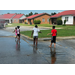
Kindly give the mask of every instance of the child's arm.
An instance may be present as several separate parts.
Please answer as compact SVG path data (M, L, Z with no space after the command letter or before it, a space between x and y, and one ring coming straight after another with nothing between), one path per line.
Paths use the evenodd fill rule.
M13 34L15 31L14 29Z
M48 33L47 35L52 35L52 33Z
M42 33L40 30L39 33Z

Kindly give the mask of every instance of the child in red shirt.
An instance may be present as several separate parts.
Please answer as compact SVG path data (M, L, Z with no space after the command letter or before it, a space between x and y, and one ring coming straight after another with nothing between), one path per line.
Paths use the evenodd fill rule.
M56 31L55 26L53 26L50 34L49 32L47 35L52 35L51 42L50 46L48 47L51 47L53 42L54 44L54 49L56 46L56 42L57 30Z

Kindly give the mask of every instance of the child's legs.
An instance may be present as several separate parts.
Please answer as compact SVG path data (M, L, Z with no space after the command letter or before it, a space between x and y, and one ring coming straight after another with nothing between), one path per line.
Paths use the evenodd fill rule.
M53 35L51 38L51 43L49 47L51 47L53 42Z
M38 37L36 37L36 47L38 43Z
M54 43L54 48L56 48L56 43Z
M16 37L14 38L17 38L17 34Z
M17 36L18 42L19 40L19 33Z
M17 34L15 33L16 36L15 39L17 38Z
M56 36L54 36L54 48L56 48Z
M51 43L49 47L53 46L52 45L52 43Z
M20 33L19 35L19 44L20 42Z
M35 47L35 35L33 38L33 44Z

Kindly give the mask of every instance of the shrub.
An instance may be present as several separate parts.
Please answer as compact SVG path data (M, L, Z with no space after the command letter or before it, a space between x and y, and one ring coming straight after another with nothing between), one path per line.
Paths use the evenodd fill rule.
M64 22L64 26L66 22L66 21L65 19Z
M66 21L65 19L64 22L63 26L66 26L66 23L65 25Z
M39 20L34 20L34 24L40 24L42 22Z
M58 18L57 21L57 25L62 25L62 22L61 18Z
M28 24L26 21L25 24Z
M37 22L38 21L34 20L34 24L37 24Z
M37 23L40 24L42 22L39 20L37 20Z

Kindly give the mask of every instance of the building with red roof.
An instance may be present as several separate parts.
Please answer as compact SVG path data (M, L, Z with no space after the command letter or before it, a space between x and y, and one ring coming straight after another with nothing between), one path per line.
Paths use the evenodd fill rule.
M6 21L4 22L11 23L12 23L12 18L17 14L3 14L5 15L1 15L0 19L4 19Z
M23 20L21 19L25 18L25 15L23 14L16 14L13 18L13 23L22 23Z
M56 23L57 19L57 18L61 18L64 25L64 20L66 20L66 25L75 25L75 10L66 10L68 11L64 11L59 13L52 16L50 16L50 24L58 24Z
M34 24L34 20L40 20L41 22L41 24L49 24L49 22L50 14L45 13L41 13L39 14L31 15L31 16L24 18L23 17L23 22L25 22L29 24Z
M6 21L4 22L11 23L22 23L22 19L26 17L25 16L24 14L2 14L4 15L0 15L0 19L4 19Z

